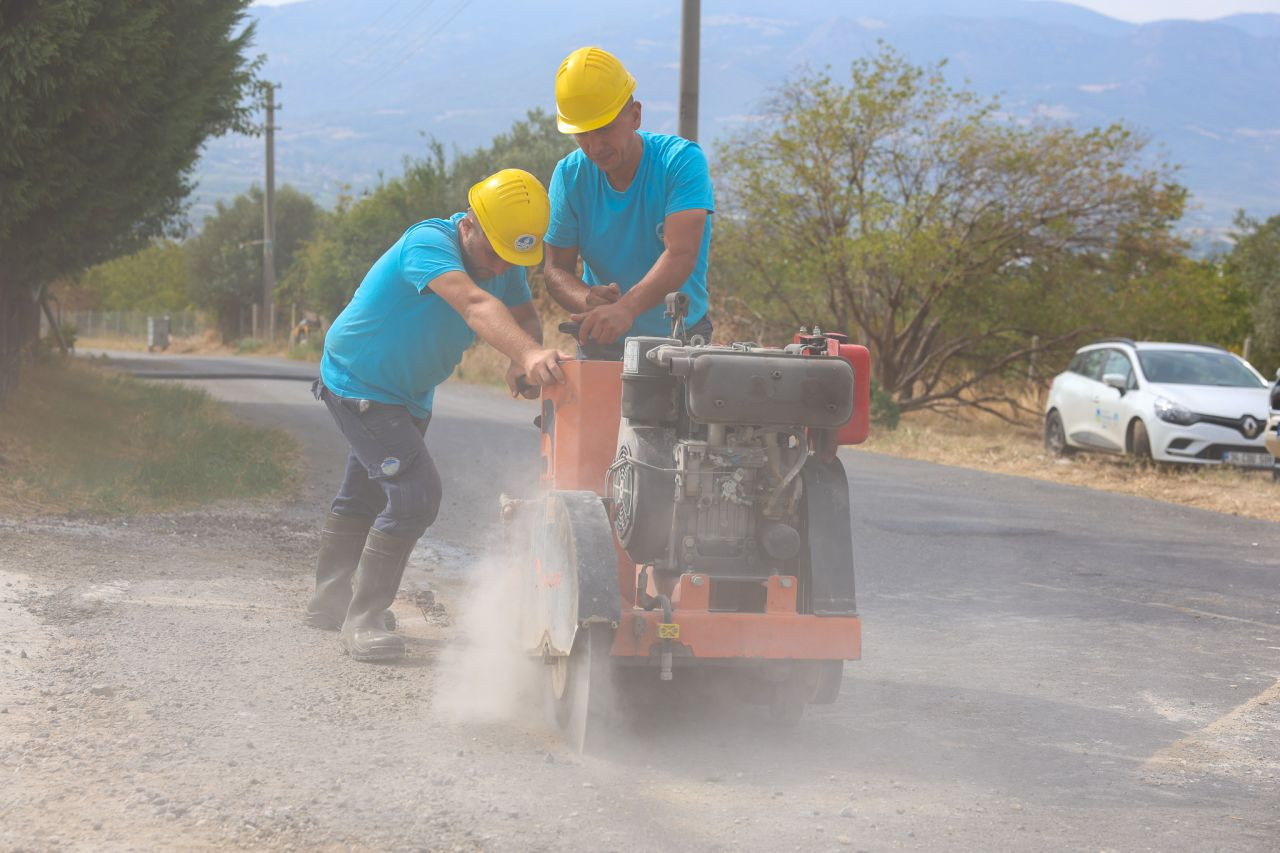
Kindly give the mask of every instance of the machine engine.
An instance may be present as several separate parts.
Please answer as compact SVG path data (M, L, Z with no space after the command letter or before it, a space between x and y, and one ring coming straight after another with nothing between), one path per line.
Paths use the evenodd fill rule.
M796 343L782 350L741 343L728 346L685 345L677 338L637 337L626 340L622 377L622 417L617 454L607 476L615 530L630 559L660 572L706 574L716 581L758 581L775 574L797 575L807 532L802 471L809 462L814 437L834 433L851 419L855 404L853 367L844 358L826 354L825 348ZM750 609L750 602L723 601L724 609ZM713 606L717 590L732 591L733 583L712 584ZM741 590L762 589L755 583L741 585Z

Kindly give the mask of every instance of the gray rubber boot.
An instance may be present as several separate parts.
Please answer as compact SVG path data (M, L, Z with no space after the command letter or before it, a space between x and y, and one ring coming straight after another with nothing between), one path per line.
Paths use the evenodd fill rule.
M353 594L352 583L372 520L340 515L330 512L326 517L322 530L320 554L317 561L316 588L307 606L303 622L308 626L324 630L340 630ZM384 614L385 628L392 631L396 625L395 615L388 610Z
M326 517L322 528L320 550L317 562L315 591L307 606L303 622L312 627L327 630L338 630L343 622L352 597L352 579L355 574L373 519L338 515L330 511Z
M340 642L344 650L355 660L366 661L394 660L403 656L405 649L403 638L386 630L382 616L395 599L408 559L417 540L390 536L376 529L370 529L355 577L353 596L341 629Z

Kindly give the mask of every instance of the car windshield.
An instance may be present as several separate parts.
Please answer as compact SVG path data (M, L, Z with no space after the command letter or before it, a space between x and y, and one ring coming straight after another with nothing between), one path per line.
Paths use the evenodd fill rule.
M1143 372L1149 381L1158 383L1253 388L1266 387L1245 365L1228 353L1167 350L1147 350L1138 352L1138 358Z

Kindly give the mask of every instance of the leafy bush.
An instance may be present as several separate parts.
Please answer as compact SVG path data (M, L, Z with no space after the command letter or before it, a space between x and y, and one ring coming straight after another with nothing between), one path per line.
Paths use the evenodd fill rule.
M873 380L870 389L870 418L873 425L894 431L897 427L901 416L901 410L891 394Z

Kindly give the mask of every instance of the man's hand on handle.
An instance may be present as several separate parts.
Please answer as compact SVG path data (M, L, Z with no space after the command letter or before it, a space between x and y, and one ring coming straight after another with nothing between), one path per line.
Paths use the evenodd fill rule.
M611 283L607 285L589 287L585 301L588 312L592 309L617 302L621 296L621 291L618 283Z
M506 380L513 397L522 395L529 400L538 397L538 387L563 382L565 378L559 361L572 360L573 356L554 349L537 349L529 352L523 359L523 364L519 365L513 362L507 371Z
M527 399L536 399L540 393L538 386L529 382L525 374L523 366L513 361L508 368L505 377L506 382L513 398L520 397Z
M584 313L571 315L571 320L580 324L579 341L583 344L593 340L603 344L611 344L623 336L631 327L635 320L635 315L625 302L619 301L593 308Z

